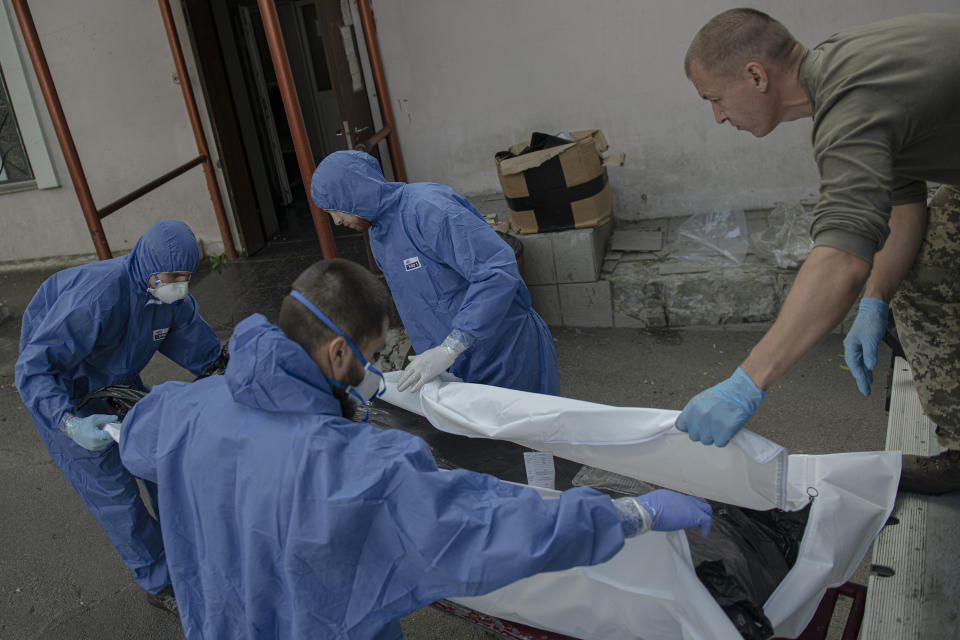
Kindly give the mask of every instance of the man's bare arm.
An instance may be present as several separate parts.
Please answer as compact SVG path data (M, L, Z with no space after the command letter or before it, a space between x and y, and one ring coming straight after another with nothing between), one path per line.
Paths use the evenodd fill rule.
M786 373L812 348L841 321L857 297L870 272L870 264L861 258L831 247L815 247L800 269L793 286L774 325L755 346L741 367L759 388L766 389Z
M919 251L927 227L927 211L925 202L905 204L892 207L890 222L890 234L882 250L875 255L873 269L867 281L864 293L864 297L879 298L889 303L902 280L911 267Z

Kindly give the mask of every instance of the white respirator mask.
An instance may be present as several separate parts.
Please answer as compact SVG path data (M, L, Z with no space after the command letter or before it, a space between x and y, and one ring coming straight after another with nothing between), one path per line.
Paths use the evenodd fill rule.
M172 304L182 300L188 295L188 282L163 283L161 282L154 287L147 288L147 291L157 299L166 304Z
M377 368L361 357L359 358L364 367L364 376L362 381L356 385L351 385L346 388L347 392L360 400L364 405L368 405L376 398L382 396L386 389L385 379L382 373Z
M366 422L369 418L369 406L374 399L383 395L386 390L385 376L372 363L368 362L350 338L324 314L298 291L292 290L289 295L300 302L319 319L338 335L344 338L358 360L364 366L364 376L361 382L356 385L346 385L330 378L324 378L333 386L343 388L347 394L356 398L366 408L366 414L362 421Z

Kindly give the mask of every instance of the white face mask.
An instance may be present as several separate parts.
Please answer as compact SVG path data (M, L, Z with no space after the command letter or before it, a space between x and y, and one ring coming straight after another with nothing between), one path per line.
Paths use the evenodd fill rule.
M366 422L369 418L369 404L377 397L382 396L386 389L384 375L374 366L368 362L350 338L340 329L324 314L298 291L292 289L289 295L300 302L335 333L344 338L357 359L364 367L364 377L357 385L346 385L340 382L324 376L327 381L334 387L344 388L347 394L351 395L358 399L366 409L366 414L362 421Z
M347 393L353 395L361 400L365 406L376 398L383 395L386 389L385 380L383 374L375 367L360 356L360 360L364 367L364 376L361 382L356 385L351 385L347 387Z
M164 303L171 304L185 298L188 294L188 282L177 282L173 283L160 283L154 287L149 288L146 290L157 299Z

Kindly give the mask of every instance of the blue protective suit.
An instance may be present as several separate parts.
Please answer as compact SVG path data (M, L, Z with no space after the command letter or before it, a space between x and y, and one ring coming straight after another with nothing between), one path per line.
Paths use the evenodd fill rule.
M65 413L81 416L111 412L104 407L76 407L86 393L106 385L123 384L146 389L138 375L157 350L197 375L218 356L221 346L212 328L201 318L192 295L175 305L161 303L146 292L149 275L160 272L195 271L199 262L195 236L183 222L167 220L155 223L138 241L129 255L67 269L50 276L41 286L24 312L15 375L16 385L49 453L107 534L140 586L153 593L170 584L158 524L146 511L133 476L122 467L117 446L96 452L85 450L60 431L60 421Z
M462 470L440 472L425 442L407 433L348 421L319 368L302 348L258 313L239 323L229 344L230 358L225 374L190 383L170 382L155 387L124 419L120 441L121 458L131 472L157 483L167 558L187 639L402 638L398 618L440 598L482 594L534 573L604 562L624 545L620 520L610 498L588 487L569 490L558 500L544 500L531 488L502 482L491 476Z
M312 175L311 197L319 207L357 215L371 223L369 235L372 254L385 276L408 336L418 354L438 345L456 328L477 340L459 357L449 371L466 381L554 395L559 395L559 377L552 335L540 316L532 309L529 291L520 277L514 253L467 200L451 188L440 184L387 182L376 160L365 152L341 151L326 156Z

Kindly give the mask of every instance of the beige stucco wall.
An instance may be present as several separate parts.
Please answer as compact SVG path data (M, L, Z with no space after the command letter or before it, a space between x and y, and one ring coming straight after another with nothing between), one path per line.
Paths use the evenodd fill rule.
M101 207L197 156L197 150L157 2L146 0L29 0L36 27L96 204ZM10 1L0 0L14 27L37 112L61 187L0 195L0 263L64 255L93 253L93 246L27 52ZM102 221L108 242L115 253L128 250L151 223L161 218L177 218L189 223L209 254L222 251L222 242L201 167L196 167ZM180 21L179 2L173 2L174 13Z
M601 128L615 150L627 153L627 165L608 171L614 192L614 214L620 220L695 213L720 205L762 209L780 201L812 200L817 192L817 174L810 150L810 119L785 124L763 140L714 122L709 106L698 97L682 70L682 59L697 28L718 12L744 3L713 0L670 2L658 0L448 0L373 0L384 63L409 178L447 183L468 194L498 190L493 153L528 138L532 131L551 132ZM835 31L870 21L909 13L933 11L960 12L957 0L762 0L747 4L776 16L807 46L814 46Z

